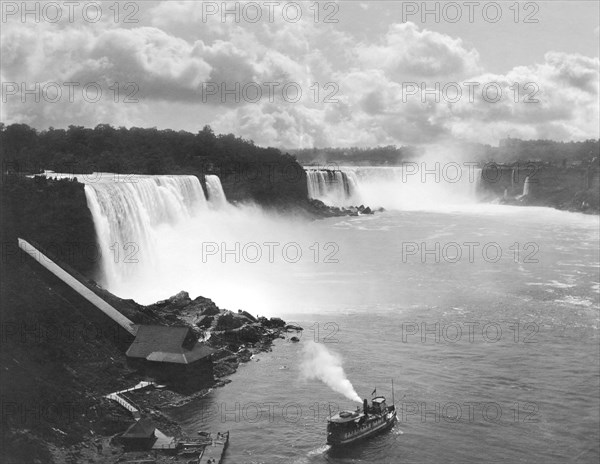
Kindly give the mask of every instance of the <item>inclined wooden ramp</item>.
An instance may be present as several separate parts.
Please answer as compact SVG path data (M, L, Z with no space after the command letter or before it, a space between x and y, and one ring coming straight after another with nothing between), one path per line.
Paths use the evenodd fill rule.
M115 322L132 335L135 336L136 330L134 323L78 280L24 239L18 238L18 244L20 248L40 264L77 292Z

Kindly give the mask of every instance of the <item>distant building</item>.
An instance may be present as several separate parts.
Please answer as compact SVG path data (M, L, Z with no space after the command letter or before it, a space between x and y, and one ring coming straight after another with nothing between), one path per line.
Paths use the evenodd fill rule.
M212 357L213 349L199 342L190 327L174 327L154 325L139 325L133 342L126 353L127 361L130 366L141 370L149 377L161 382L191 387L200 388L211 383L214 378Z
M146 418L141 418L133 424L122 434L121 439L124 445L127 450L146 450L151 449L157 438L155 433L156 429L151 420Z

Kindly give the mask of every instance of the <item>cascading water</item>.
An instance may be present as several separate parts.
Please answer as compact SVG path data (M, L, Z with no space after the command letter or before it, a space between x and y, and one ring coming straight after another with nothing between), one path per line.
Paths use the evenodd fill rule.
M306 168L308 193L310 198L318 199L329 205L336 206L347 206L363 204L373 207L383 206L388 209L408 210L413 209L436 209L442 205L476 203L477 193L481 180L481 170L473 167L466 168L455 163L442 166L439 162L428 168L424 163L420 166L415 163L410 163L405 166L393 167L342 167L337 170Z
M101 280L110 289L127 279L132 273L156 264L154 260L157 243L157 234L161 227L168 227L195 216L209 205L220 205L226 202L218 176L211 176L209 192L214 191L218 193L208 203L198 178L194 176L148 176L103 174L95 176L79 176L78 180L85 184L86 199L94 221L101 254Z
M309 198L318 199L329 205L340 206L348 205L350 200L354 199L357 192L357 179L354 171L329 170L307 169L307 179Z
M209 203L212 207L219 208L224 207L227 203L226 197L221 183L219 177L215 175L206 175L205 177L207 190L208 194Z
M310 234L313 225L299 218L282 216L253 204L231 205L227 203L219 178L215 176L206 176L206 199L198 179L181 176L162 176L143 178L137 183L123 184L112 181L113 174L105 174L106 182L85 182L85 177L76 176L86 183L86 194L95 225L102 254L97 279L102 286L119 297L130 298L142 304L150 304L169 297L182 290L188 291L193 298L199 295L211 297L221 307L230 309L241 308L254 312L276 314L276 308L289 307L290 296L302 275L310 275L320 269L322 261L335 259L337 251L324 245L334 241L332 237ZM178 195L172 195L168 188L172 183Z
M530 189L530 180L528 176L527 176L524 181L522 195L523 197L529 195Z
M253 204L218 208L218 202L225 201L218 177L206 177L206 197L197 178L188 176L124 177L104 173L99 180L96 176L75 176L86 185L86 194L97 232L101 253L99 283L117 296L134 299L141 304L149 304L185 290L193 297L200 295L212 297L219 306L230 309L243 308L261 314L275 314L283 308L295 304L300 311L318 301L322 303L332 295L331 284L342 285L336 280L331 280L332 269L326 264L354 246L351 241L344 245L344 238L338 237L339 230L268 212ZM443 202L449 198L448 189L456 189L461 199L474 197L477 175L472 183L467 179L455 184L443 184L444 190L436 191L437 184L423 184L419 175L403 180L402 168L381 168L351 167L329 172L314 172L310 177L315 195L330 194L343 204L382 206L388 209L422 209L428 189L443 210L449 210ZM321 275L326 285L317 289L310 298L298 282L316 273ZM338 252L329 245L340 242ZM231 292L233 281L237 291Z

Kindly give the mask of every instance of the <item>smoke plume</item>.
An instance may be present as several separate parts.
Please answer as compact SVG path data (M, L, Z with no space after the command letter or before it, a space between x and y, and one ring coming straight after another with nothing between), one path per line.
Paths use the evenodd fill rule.
M303 359L301 365L301 373L304 379L318 379L335 391L343 395L350 400L362 403L361 399L348 379L342 367L342 359L338 354L331 352L322 344L318 344L312 341L305 345L304 350Z

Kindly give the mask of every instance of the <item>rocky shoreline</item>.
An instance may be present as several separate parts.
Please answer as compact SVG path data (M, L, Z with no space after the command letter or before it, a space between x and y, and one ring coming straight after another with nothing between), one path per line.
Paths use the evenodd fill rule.
M97 311L86 307L85 302L41 270L37 264L29 259L23 260L17 254L2 262L3 275L7 276L2 293L3 323L14 329L4 338L0 347L4 372L2 376L2 404L7 413L3 417L1 439L5 446L0 449L0 461L10 464L33 463L89 463L123 462L139 459L151 459L158 463L177 462L177 457L161 451L126 452L118 437L135 421L132 414L115 401L105 398L109 393L131 388L146 378L127 364L123 342L115 331L91 319L92 313ZM201 390L183 391L176 385L154 387L125 394L135 405L144 417L149 417L161 432L178 440L199 438L186 437L178 423L168 416L167 410L185 405L230 382L228 377L257 354L270 350L274 341L280 338L289 338L296 331L279 318L256 317L246 312L221 309L210 299L202 297L191 299L185 291L167 299L144 307L131 300L123 300L98 287L93 290L135 323L190 327L198 338L214 349L214 380ZM21 408L26 408L32 414L23 415ZM93 281L83 282L90 288L94 287Z
M567 201L558 202L551 199L542 199L529 196L518 196L505 198L500 197L492 202L505 205L528 207L544 207L553 208L562 211L572 212L593 215L599 215L600 211L599 194L594 191L587 191L583 192L579 192L571 199Z
M553 166L541 163L514 163L509 165L502 165L490 164L482 169L482 181L480 187L480 193L482 201L519 206L549 207L564 211L577 212L588 214L600 214L600 196L598 192L600 177L598 165L594 165L574 167L563 167Z
M213 354L215 381L211 385L201 390L183 392L178 389L163 385L127 393L127 399L137 406L144 417L150 417L162 432L174 437L178 440L193 440L199 438L186 436L177 422L171 419L165 410L181 407L206 395L213 389L224 386L231 382L227 377L236 372L239 366L252 360L256 354L271 351L274 340L287 338L288 334L295 333L301 329L287 324L280 318L256 317L242 310L235 312L219 308L212 300L200 296L192 300L187 292L182 291L165 300L139 308L142 313L151 313L168 325L186 325L192 328L195 334L208 345L217 351ZM154 459L156 463L167 462L178 462L176 456L154 451L125 451L118 441L113 439L120 434L116 434L104 444L110 452L118 457L115 462L126 460Z
M377 212L385 212L384 208L372 208L364 205L356 206L339 207L326 205L325 203L317 199L311 199L307 201L309 205L308 210L311 213L317 218L337 217L350 216L371 215Z
M192 300L187 292L182 291L168 299L146 306L142 310L162 319L165 325L185 325L191 327L197 336L209 346L216 350L213 356L215 377L220 378L234 373L240 363L248 362L255 354L270 350L274 339L285 338L285 334L290 330L294 330L281 319L276 317L268 318L260 316L256 317L241 309L236 312L220 308L210 299L200 296Z

